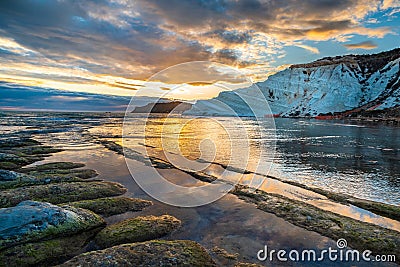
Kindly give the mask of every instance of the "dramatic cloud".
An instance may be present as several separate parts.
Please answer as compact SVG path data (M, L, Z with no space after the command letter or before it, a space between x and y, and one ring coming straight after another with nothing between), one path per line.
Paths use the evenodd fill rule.
M0 110L39 110L44 111L48 110L75 111L105 111L124 112L131 98L118 96L107 96L95 94L89 94L73 92L66 92L55 90L44 89L33 87L22 87L20 86L14 87L0 82L0 90L2 93L2 97L0 97Z
M369 50L372 49L377 48L377 46L374 42L370 41L365 41L363 42L351 44L344 44L345 47L349 49L365 49Z
M259 0L104 0L97 1L93 0L1 0L0 7L0 80L30 86L39 86L74 91L81 91L108 94L131 95L153 74L172 65L190 61L215 61L239 68L254 80L263 80L281 65L295 62L289 61L297 56L290 53L290 48L297 47L305 49L309 55L323 54L321 46L329 43L330 47L342 47L341 43L352 41L354 37L381 40L398 33L398 29L386 24L383 17L388 16L394 20L400 7L398 0L369 1L359 0L295 0L281 1ZM375 48L372 43L360 43L365 48Z

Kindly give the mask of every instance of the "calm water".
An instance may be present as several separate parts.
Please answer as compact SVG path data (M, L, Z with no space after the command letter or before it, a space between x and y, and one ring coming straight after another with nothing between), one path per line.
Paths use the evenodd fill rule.
M398 128L350 125L332 122L284 119L276 119L276 132L268 122L257 122L251 119L219 118L211 122L205 119L195 120L188 118L134 118L125 130L124 145L135 150L162 157L166 152L175 164L175 156L181 154L190 159L201 159L214 162L206 171L213 174L219 174L225 165L240 167L245 163L246 169L260 171L259 165L272 167L267 173L283 179L291 180L365 198L399 204L399 147ZM218 245L231 253L238 253L241 260L259 263L254 254L266 244L271 248L296 249L335 247L335 241L292 225L272 214L261 211L231 195L227 196L209 205L188 209L169 206L158 202L145 210L143 214L161 215L167 213L180 218L184 223L181 230L172 235L170 239L193 239L210 249ZM16 114L0 118L0 139L27 136L66 150L35 164L57 161L85 162L87 168L96 169L100 174L98 178L122 183L127 187L129 196L149 198L133 181L126 167L124 158L96 143L94 136L121 143L122 118L87 115L55 114ZM317 197L315 201L319 207L350 217L395 229L400 229L399 223L367 212L351 205L333 204ZM313 194L272 179L265 190L285 195L291 192L312 198ZM168 176L188 180L190 176L180 170L161 170ZM303 262L298 266L341 266L340 263L323 262L319 263ZM130 213L107 218L109 224L138 215ZM136 171L146 166L137 161ZM356 266L368 266L361 263Z
M316 186L336 192L346 193L357 197L400 205L400 128L384 126L352 125L339 122L295 119L275 119L276 131L268 121L257 122L253 119L218 118L213 120L184 118L131 118L125 129L124 146L143 151L144 145L158 148L145 151L152 154L162 150L169 152L170 158L179 167L188 167L174 160L174 155L182 155L193 160L200 158L204 160L268 174L282 179L295 181L309 185ZM121 143L121 133L122 119L109 114L64 114L6 113L7 116L0 117L0 133L2 138L8 138L18 132L38 138L51 139L58 145L87 149L98 146L90 135L81 135L87 131L98 136ZM211 169L205 171L216 172Z
M193 160L202 159L208 162L213 162L270 175L286 180L296 181L301 183L355 196L361 198L400 205L400 129L381 125L377 126L357 125L338 122L294 119L275 119L276 131L268 121L258 121L248 118L243 119L229 118L208 119L176 118L131 118L124 128L124 146L143 152L143 144L159 149L145 151L151 155L160 150L169 154L168 159L178 167L191 168L190 164L174 159L174 155L181 155ZM109 124L107 128L99 127L91 132L101 135L111 135L120 132L120 125ZM205 172L213 172L210 168Z
M334 122L299 120L277 119L277 152L274 165L280 176L286 179L320 187L336 192L345 193L363 198L396 204L400 204L400 129L386 126L370 126L354 125Z

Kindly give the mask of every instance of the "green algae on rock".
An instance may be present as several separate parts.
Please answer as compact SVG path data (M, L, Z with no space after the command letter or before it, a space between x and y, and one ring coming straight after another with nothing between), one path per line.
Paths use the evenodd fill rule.
M0 170L0 189L8 189L20 187L25 186L36 185L40 185L52 183L67 182L74 182L85 181L76 175L66 174L61 175L57 174L53 175L48 174L36 175L29 175L8 170Z
M113 198L102 198L90 200L86 200L69 203L69 205L76 207L90 210L96 213L105 217L108 217L113 215L120 214L130 211L140 211L149 206L152 205L151 201L141 199L124 197L117 197Z
M84 248L90 240L102 227L98 227L91 230L84 231L80 233L64 237L55 237L54 239L42 240L35 242L24 243L24 244L14 246L0 251L0 266L16 266L20 267L27 266L52 266L63 262L79 254L84 252Z
M0 164L0 169L11 170L15 170L21 167L17 164L12 162L6 161L1 161Z
M58 206L48 203L32 201L25 201L14 207L0 209L0 221L2 222L0 226L0 250L22 244L47 239L51 239L58 237L69 236L104 226L105 222L100 216L90 211L69 206Z
M166 215L160 216L141 216L125 220L115 224L108 226L98 233L94 240L95 243L98 247L103 248L109 247L125 243L139 242L146 241L162 237L170 233L176 229L181 225L181 221L172 216Z
M344 237L347 241L349 246L355 249L364 250L369 249L375 254L383 254L388 253L396 255L396 259L400 259L400 232L364 222L323 210L309 204L291 199L280 195L272 194L259 190L250 189L246 186L238 185L232 193L236 195L247 202L256 204L259 209L276 215L297 226L301 227L310 231L314 231L336 240Z
M64 170L68 170L73 169L80 168L85 166L86 165L82 163L66 162L50 162L52 163L41 164L43 165L38 165L33 167L25 168L23 170L24 172L35 171L39 171L56 170L60 170L60 169Z
M40 178L59 180L58 182L63 180L67 181L74 178L85 179L96 177L98 174L95 170L87 169L76 169L86 166L82 163L64 162L51 162L53 163L48 163L27 168L23 168L18 171Z
M26 164L30 162L26 159L17 155L10 153L6 153L0 152L0 161L5 162L12 162L16 164Z
M30 146L36 146L41 144L41 143L37 141L30 138L17 138L19 139L14 139L0 140L0 147L1 149L8 148L14 148Z
M395 220L400 221L400 206L397 206L389 204L374 201L361 199L344 194L332 192L325 190L320 188L307 186L293 181L286 181L272 177L270 177L280 181L299 187L306 189L325 196L330 199L344 204L351 204L358 207L372 212L378 215L384 216Z
M183 266L206 267L214 267L216 265L210 256L202 246L194 241L184 240L171 241L157 240L140 243L125 244L105 249L82 254L58 266L68 267L70 266L93 267L130 266Z
M89 169L65 169L36 171L31 171L27 172L23 170L25 169L21 169L18 171L37 177L62 177L60 176L67 177L74 177L84 179L93 178L97 176L98 174L95 170Z
M60 149L53 148L49 146L42 146L41 143L31 139L26 139L22 139L0 140L0 168L10 170L16 170L24 166L35 162L43 159L53 153L63 151Z
M30 163L31 162L27 159L11 153L6 153L0 152L0 168L3 169L10 170L14 170L19 168Z
M347 202L353 205L364 209L372 212L376 214L390 218L395 220L400 221L400 206L396 206L388 204L375 202L373 201L366 200L350 197L347 200Z
M5 170L1 170L0 168L0 183L4 182L8 182L17 181L21 179L21 177L25 177L26 175L21 173L13 172L15 171Z
M209 252L212 257L218 266L232 266L238 262L238 258L239 254L237 253L233 253L235 254L230 253L224 249L220 247L216 246L214 246Z
M22 156L33 155L45 155L60 152L64 150L62 149L55 148L48 146L30 146L26 147L23 147L16 150L17 154Z
M22 187L0 191L0 207L10 207L16 205L22 201L27 200L33 200L49 202L55 204L59 204L69 202L115 196L121 195L126 192L126 188L121 185L122 184L111 182L82 182L64 183L66 182L52 184L31 186Z

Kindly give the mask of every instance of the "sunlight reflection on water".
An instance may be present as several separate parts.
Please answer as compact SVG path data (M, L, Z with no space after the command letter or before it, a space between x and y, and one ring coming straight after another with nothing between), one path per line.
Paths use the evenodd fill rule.
M267 129L263 129L263 124L256 126L251 118L242 120L242 125L248 133L250 158L246 170L254 171L258 162L266 162L271 161L271 153L267 153L271 142L276 142L277 147L270 175L286 180L294 181L311 186L317 186L334 192L343 193L366 199L396 204L400 204L400 170L399 157L400 139L397 128L383 127L371 127L305 120L281 119L276 119L277 131L277 136L272 136ZM180 132L180 137L179 147L163 147L166 151L175 153L178 148L181 153L189 158L196 158L200 157L199 140L211 137L218 140L214 162L226 165L231 158L230 151L245 151L249 148L240 148L241 142L235 142L235 129L230 129L231 136L229 140L217 126L209 125L190 125ZM149 121L149 134L146 138L146 143L159 149L160 141L157 137L161 128L156 125L164 125L164 134L168 138L165 130L171 129L171 134L176 127L182 123L183 118L173 118L166 119L154 118ZM90 130L93 134L101 136L115 136L121 133L121 124L111 124L106 127L96 127ZM129 147L143 147L144 136L135 135L135 122L133 123L130 138L125 141ZM254 127L264 132L266 138L261 139ZM144 119L137 118L136 124L138 127L144 123ZM260 150L264 150L265 158L259 159ZM220 118L227 121L232 118Z

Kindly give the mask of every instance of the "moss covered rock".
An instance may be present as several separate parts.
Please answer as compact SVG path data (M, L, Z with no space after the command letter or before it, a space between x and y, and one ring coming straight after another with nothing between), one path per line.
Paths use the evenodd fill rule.
M254 190L242 185L237 185L233 193L237 195L242 199L248 202L256 204L259 209L276 215L295 225L311 231L316 232L333 239L345 238L347 240L349 247L363 251L368 249L372 251L373 255L388 253L396 255L396 260L400 258L400 233L394 230L385 228L365 222L360 221L328 211L322 210L316 207L306 203L275 194L268 193L260 190Z
M0 152L0 161L5 162L12 162L17 164L22 163L20 164L24 164L28 162L25 158L18 156L14 154L8 153L4 153Z
M49 179L55 182L59 182L63 180L67 181L74 178L85 179L97 177L98 173L94 170L90 169L77 169L86 165L80 163L66 162L54 162L27 168L23 168L18 170L19 172L36 177L38 179Z
M21 167L19 166L21 165L12 162L4 161L0 161L0 169L11 170L15 170Z
M52 266L63 262L71 258L84 252L84 248L90 240L101 229L100 227L91 230L65 237L57 237L53 239L39 241L26 243L8 248L0 251L0 266L16 266L20 267L27 266Z
M115 196L124 194L127 189L118 183L108 182L75 182L73 183L62 183L42 185L22 187L0 191L0 207L9 207L14 206L25 200L33 200L49 202L55 204L84 200Z
M170 233L176 229L181 225L181 221L172 216L166 215L160 216L141 216L125 220L115 224L108 226L98 233L94 240L95 244L100 248L104 248L125 243L141 242L162 237Z
M203 247L197 243L193 241L184 240L172 241L155 240L147 242L131 244L126 244L117 246L103 250L82 254L59 266L88 266L92 267L100 266L104 267L113 266L200 266L217 266Z
M6 182L17 181L21 179L21 177L25 177L27 175L23 174L8 170L1 170L0 168L0 183L2 182Z
M69 203L69 205L76 207L90 210L98 214L106 217L118 214L121 214L130 211L141 211L146 207L152 205L152 202L150 201L135 198L121 197L117 197L115 198L102 198L90 200L86 200L75 202Z
M11 153L6 153L0 152L0 168L3 169L10 170L14 170L19 168L30 163L31 162L27 159Z
M8 148L14 148L30 146L36 146L41 144L41 143L37 141L30 138L14 138L16 139L12 139L0 140L0 147L1 149Z
M105 222L100 216L90 211L69 206L63 206L61 207L47 203L32 201L25 201L14 207L0 209L0 239L0 250L22 244L46 239L72 235L86 231L104 226Z
M38 161L42 160L47 156L55 152L59 152L60 150L47 147L38 146L36 147L27 147L5 148L0 148L0 168L10 170L16 170L22 167Z
M24 168L24 172L34 171L38 171L57 170L61 170L59 169L66 170L80 168L85 166L86 165L81 163L65 162L51 162L53 163L48 163L40 165L34 166L35 167Z
M0 189L8 189L32 185L39 185L52 183L67 182L74 182L85 181L74 174L49 174L33 175L29 175L8 170L0 170Z
M62 149L54 148L53 148L49 146L31 146L27 147L23 147L16 150L19 154L20 155L45 155L59 152L63 151Z
M400 206L390 205L391 204L380 203L372 201L359 199L351 197L347 199L347 202L354 205L370 211L379 215L388 217L398 221L400 221Z
M71 178L74 177L84 179L92 178L97 176L98 174L95 170L87 169L56 169L52 170L34 171L26 171L22 168L20 171L29 175L36 176L34 177L40 178L47 177L52 178L63 177L67 178L67 177Z

